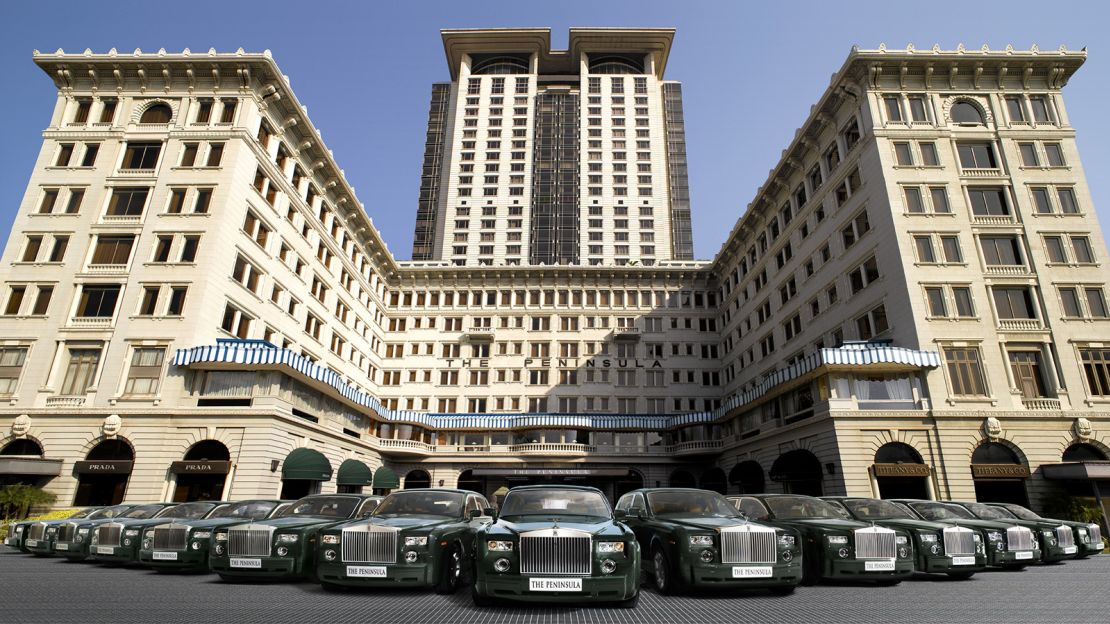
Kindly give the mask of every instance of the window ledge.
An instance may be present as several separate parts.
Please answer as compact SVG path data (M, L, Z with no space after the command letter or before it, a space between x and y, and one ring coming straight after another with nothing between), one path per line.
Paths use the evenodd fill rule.
M913 217L954 217L956 213L950 212L934 212L930 211L920 212L914 212L904 211L902 216Z
M1053 217L1058 218L1085 217L1087 216L1084 212L1073 213L1051 212L1052 213L1032 212L1031 215L1035 217L1042 217L1049 218Z
M209 217L212 213L182 212L161 212L154 215L160 217L168 217L172 218L177 217Z
M91 166L75 165L47 165L44 169L48 171L91 171L95 169L95 165Z
M998 400L988 396L950 396L945 400L951 407L960 404L979 404L984 405L997 406Z

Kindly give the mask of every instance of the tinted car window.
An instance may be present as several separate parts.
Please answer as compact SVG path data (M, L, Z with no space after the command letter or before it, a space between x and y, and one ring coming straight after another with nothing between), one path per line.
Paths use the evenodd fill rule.
M611 513L607 500L598 492L574 490L546 489L542 490L510 490L502 504L501 516L538 515L574 515L604 517L609 517Z
M212 518L240 518L258 520L266 518L278 503L270 501L250 501L236 504L228 505L214 511L209 517Z
M945 520L975 519L975 516L967 510L958 506L932 502L924 502L911 504L912 508L919 513L926 519L943 521Z
M114 506L103 508L89 515L87 519L91 520L104 519L109 519L115 517L132 508L130 505L118 505Z
M451 517L458 517L462 515L466 498L464 494L459 494L443 492L401 492L390 494L374 510L373 516L412 514L417 515L431 515Z
M859 500L846 500L842 502L856 518L864 521L890 519L914 519L913 515L903 508L889 501L869 499L861 499Z
M1038 521L1042 518L1030 510L1019 505L1011 504L1007 504L1003 507L1018 518L1026 520L1031 520Z
M1011 520L1017 517L1005 509L984 504L978 503L969 503L964 506L969 508L973 513L981 518L991 520Z
M770 514L765 505L757 499L749 498L741 498L737 503L737 507L741 514L751 519L760 520L768 518Z
M764 501L777 519L797 519L814 518L849 519L848 514L843 510L822 500L807 497L793 496L776 496L768 498Z
M739 517L736 509L722 496L714 492L690 490L692 491L669 491L649 492L646 497L651 510L657 516L686 516Z
M69 519L84 519L97 511L93 508L86 509L80 510L67 518Z
M144 519L151 518L167 507L161 505L141 505L130 510L117 517L120 517L130 519Z
M325 496L300 499L294 503L280 514L280 517L303 516L317 516L343 518L348 518L362 499L351 497L331 497Z
M201 503L185 503L169 507L160 512L154 517L161 518L192 519L197 519L202 518L210 512L216 505L213 503Z

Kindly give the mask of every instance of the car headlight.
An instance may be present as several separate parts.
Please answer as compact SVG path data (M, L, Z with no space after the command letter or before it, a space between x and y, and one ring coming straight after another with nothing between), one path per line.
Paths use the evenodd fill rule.
M690 545L695 546L713 546L713 537L710 535L689 535L689 541Z
M973 540L976 542L980 542L982 541L982 537L977 533L973 533Z
M152 539L150 538L144 538L143 542L142 543L142 548L145 550L150 550L152 547Z
M276 538L276 542L280 544L290 544L298 542L299 536L296 534L279 534Z
M24 529L25 528L21 526L17 526L15 529L15 532L18 533L22 533Z
M826 537L827 543L831 545L846 545L848 542L848 537L841 535L831 535Z
M487 541L487 549L490 551L496 551L501 552L513 550L513 544L511 541L495 540Z
M908 539L906 536L902 535L897 535L896 538L896 543L899 545L904 545L908 544Z
M324 534L321 539L321 543L324 544L334 545L340 543L340 536L333 534Z
M428 540L427 536L409 536L404 538L404 544L406 547L415 546L426 546Z
M55 533L57 530L57 528L55 527L50 527L45 531L48 533Z
M784 534L779 537L778 542L781 547L791 548L795 546L795 537L791 535Z
M597 542L597 553L623 553L625 545L624 542Z
M77 532L78 535L87 535L90 529L88 528L79 528Z
M227 541L228 539L228 533L226 532L217 532L215 535L215 540L218 541Z
M126 529L124 532L124 536L129 537L134 537L138 536L140 531L137 529Z
M207 539L211 537L211 531L197 531L192 534L195 539Z
M921 532L917 534L921 542L925 544L934 544L938 542L938 537L935 533Z

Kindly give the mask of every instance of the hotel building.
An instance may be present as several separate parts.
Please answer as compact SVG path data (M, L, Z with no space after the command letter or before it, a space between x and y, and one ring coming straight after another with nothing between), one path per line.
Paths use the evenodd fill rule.
M1106 300L1107 256L1061 92L1087 53L1060 50L852 50L712 260L691 261L680 93L663 75L673 30L573 29L568 50L550 50L548 30L444 31L451 82L433 86L412 262L387 250L369 216L384 207L362 205L270 54L191 52L36 53L34 59L58 88L56 103L0 265L0 416L11 424L0 444L2 479L43 484L63 506L130 500L237 498L439 485L471 488L495 497L514 483L558 481L595 484L612 496L642 485L694 485L731 493L761 491L1030 501L1110 487L1110 314Z

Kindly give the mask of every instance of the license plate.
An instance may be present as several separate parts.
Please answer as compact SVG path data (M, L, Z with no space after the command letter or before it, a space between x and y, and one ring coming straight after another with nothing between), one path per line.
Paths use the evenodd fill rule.
M24 543L26 547L34 547L38 545L39 541L40 540L32 539L26 539Z
M564 592L579 592L583 590L581 578L529 578L529 591Z
M1019 551L1015 553L1015 560L1029 560L1033 559L1033 551Z
M951 563L955 566L974 565L976 562L975 557L967 556L962 557L956 556L958 557L952 557Z
M261 559L255 558L230 558L230 566L236 568L252 568L261 569Z
M58 550L64 551L68 551L69 547L69 543L56 543L55 545L55 549Z
M1078 551L1076 546L1068 546L1063 548L1063 552L1066 554L1074 554Z
M895 564L894 560L890 560L886 561L865 561L865 571L871 572L872 571L895 571Z
M386 577L386 566L346 566L346 576L357 577L382 578Z
M110 546L97 546L96 550L96 554L105 555L110 555L114 554L115 548Z
M170 551L156 551L152 553L153 555L153 560L161 560L174 561L178 560L178 553Z
M732 578L769 578L773 576L772 567L768 566L732 566Z

